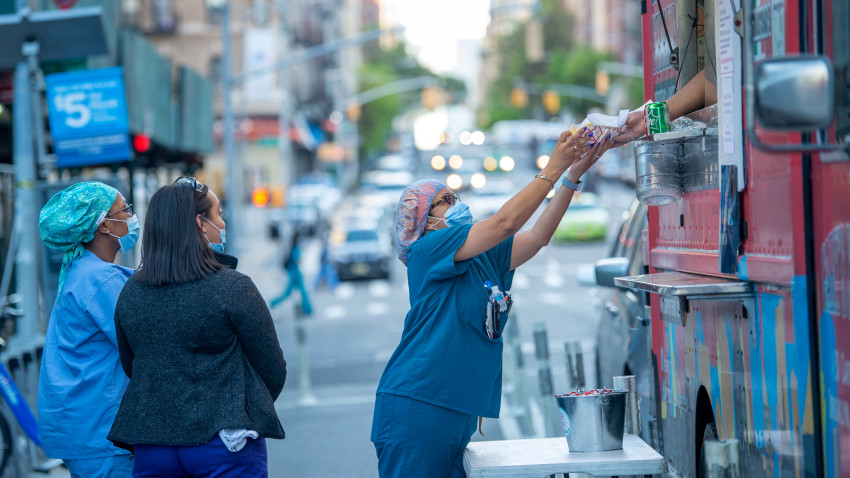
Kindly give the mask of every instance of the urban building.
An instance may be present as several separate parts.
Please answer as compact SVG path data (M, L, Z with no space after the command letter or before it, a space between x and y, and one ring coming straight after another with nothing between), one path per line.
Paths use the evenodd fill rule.
M364 24L377 21L377 7L375 1L365 0L303 1L235 0L228 3L231 49L232 101L236 123L235 131L242 201L248 200L251 191L260 186L271 189L273 205L282 205L284 185L305 173L329 168L322 162L336 159L320 155L334 140L339 125L330 120L332 111L345 111L345 99L356 92L356 68L360 63L359 48L346 48L304 61L282 71L273 68L279 61L317 46L357 34ZM203 1L133 0L135 24L164 56L197 68L216 80L215 110L216 118L215 135L220 144L224 133L221 75L223 49L220 2ZM212 186L223 191L227 172L224 152L219 148L205 160L204 175ZM284 131L280 126L282 117L288 124ZM290 164L284 164L285 158L291 158Z
M628 64L639 64L641 60L641 19L640 2L626 2L615 0L601 0L589 3L578 0L563 0L564 7L575 19L574 36L578 43L590 46L597 50L613 52L617 61Z

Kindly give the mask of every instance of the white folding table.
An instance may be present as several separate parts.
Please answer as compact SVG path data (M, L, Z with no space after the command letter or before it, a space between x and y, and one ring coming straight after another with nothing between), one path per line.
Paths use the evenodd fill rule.
M639 437L629 434L624 436L623 449L603 452L570 452L565 437L551 438L470 442L464 453L464 468L468 478L488 477L543 478L555 475L573 473L585 473L597 476L660 475L667 472L667 466L664 458Z

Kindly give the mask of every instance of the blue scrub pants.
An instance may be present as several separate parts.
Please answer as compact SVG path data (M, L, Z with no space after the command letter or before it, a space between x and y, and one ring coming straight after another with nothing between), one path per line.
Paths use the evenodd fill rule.
M111 456L86 459L65 459L63 460L70 473L71 478L131 478L134 465L134 461L131 454L124 454Z
M268 478L267 452L265 439L248 439L244 448L238 452L230 452L217 434L211 441L203 445L183 447L177 446L135 445L135 466L133 472L134 478Z
M463 453L476 428L477 417L409 398L385 393L376 396L371 438L377 452L380 478L416 478L464 478Z

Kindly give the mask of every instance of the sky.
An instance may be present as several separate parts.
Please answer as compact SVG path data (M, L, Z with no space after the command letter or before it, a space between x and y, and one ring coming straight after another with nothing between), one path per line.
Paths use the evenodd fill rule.
M457 62L457 40L483 39L489 20L490 0L385 0L385 7L390 8L393 22L405 27L405 38L412 53L416 54L420 61L424 65L440 73L446 73L454 70Z

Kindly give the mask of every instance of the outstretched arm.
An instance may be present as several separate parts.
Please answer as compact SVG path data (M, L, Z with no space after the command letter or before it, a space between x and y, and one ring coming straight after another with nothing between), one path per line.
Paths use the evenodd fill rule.
M560 221L567 210L574 194L572 189L561 186L554 197L546 207L532 228L516 234L513 242L510 269L512 270L531 259L535 255L545 246L549 243ZM604 141L597 142L587 155L572 165L567 173L568 180L577 183L585 172L615 143L609 137Z
M470 229L466 240L457 251L454 258L456 262L469 259L493 248L518 231L524 225L546 197L553 184L544 179L534 178L529 184L504 204L496 214L473 225ZM549 163L541 172L554 182L577 160L588 151L587 143L588 139L581 137L582 129L571 134L568 130L562 133L551 154Z
M706 84L705 71L701 70L696 76L666 101L671 121L701 108L716 101L716 89L710 88L706 90ZM629 113L622 132L614 139L619 146L646 135L646 126L643 108ZM710 94L709 98L706 98L706 91Z

